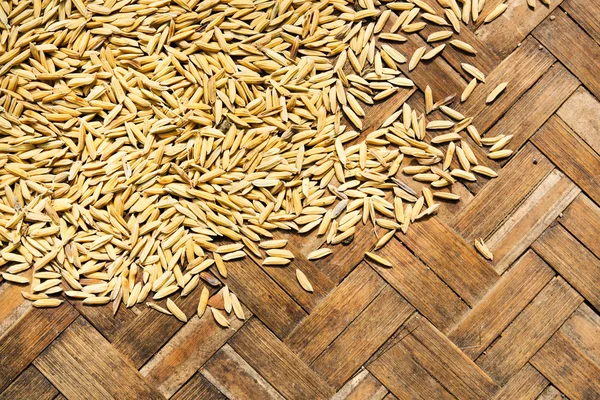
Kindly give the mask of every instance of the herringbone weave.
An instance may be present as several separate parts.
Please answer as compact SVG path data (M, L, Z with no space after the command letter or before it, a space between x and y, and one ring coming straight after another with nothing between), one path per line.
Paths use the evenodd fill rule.
M219 327L208 312L200 319L194 315L200 291L177 301L190 320L187 324L142 306L130 309L122 307L114 318L109 307L82 307L79 302L67 301L56 309L38 310L20 296L21 287L0 282L0 399L139 399L162 398L185 399L517 399L600 399L600 73L600 2L596 0L552 0L551 5L529 9L526 0L508 0L508 10L495 22L464 27L459 37L478 49L477 66L486 74L488 89L505 80L515 83L491 106L485 106L484 97L461 110L472 117L482 136L515 135L509 147L516 152L507 162L486 161L500 176L462 187L460 203L443 205L438 216L413 225L406 235L399 234L380 253L396 265L387 269L362 260L376 240L370 227L360 228L352 245L334 248L334 256L312 263L305 258L323 242L315 236L287 235L297 259L309 271L314 293L309 295L296 284L293 269L266 270L249 258L229 263L228 287L241 298L247 318L244 322L231 317L232 330ZM463 89L469 79L450 49L422 75L419 68L407 75L418 85L407 100L414 107L422 107L427 84L441 97ZM364 122L375 128L402 104L404 97L391 107L373 107ZM477 238L483 238L495 255L492 263L485 260L472 247ZM500 0L488 0L490 10Z

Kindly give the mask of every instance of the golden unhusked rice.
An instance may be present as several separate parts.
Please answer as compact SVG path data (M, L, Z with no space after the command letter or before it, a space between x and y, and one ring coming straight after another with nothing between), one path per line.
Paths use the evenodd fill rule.
M245 319L242 303L226 284L230 272L241 273L252 262L267 270L298 262L280 231L315 235L319 248L306 256L310 263L332 254L327 244L347 244L370 223L378 236L374 251L380 249L415 222L438 212L437 199L459 200L458 195L438 189L496 174L492 169L479 165L472 146L490 146L489 158L502 159L513 153L505 148L512 136L481 139L470 117L453 108L454 96L439 99L429 85L425 91L425 110L414 109L406 103L388 112L379 130L368 117L370 105L415 91L415 84L400 71L408 59L408 69L425 68L445 49L445 44L406 50L407 35L416 35L430 23L446 28L428 36L428 42L445 41L461 30L458 16L475 21L482 9L452 2L442 16L424 1L347 4L343 1L267 2L250 0L218 1L101 2L49 0L34 2L1 2L0 13L0 280L30 287L22 294L37 307L59 307L63 300L53 297L61 293L90 307L112 303L112 311L143 305L186 322L188 317L174 301L186 306L191 292L202 286L196 314L202 318L208 306L218 325L230 327L230 316ZM485 75L472 64L461 64L473 78L460 98L465 101ZM302 289L313 293L310 274L296 268L296 278ZM394 263L370 251L365 256L381 266L392 267ZM449 44L472 55L477 53L471 45L456 39ZM486 15L486 23L504 12L501 6ZM490 93L490 103L507 87L505 83ZM409 183L414 179L424 184L418 194ZM437 120L425 117L438 108L442 112ZM210 296L223 296L224 310ZM461 168L449 169L455 155Z

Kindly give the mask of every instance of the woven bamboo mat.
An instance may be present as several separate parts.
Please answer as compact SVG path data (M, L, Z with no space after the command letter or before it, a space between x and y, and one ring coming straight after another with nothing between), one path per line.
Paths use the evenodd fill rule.
M250 258L230 263L229 287L241 298L248 319L241 321L231 319L232 329L221 329L208 313L201 319L193 318L199 295L198 290L178 303L191 320L186 324L143 307L121 310L114 318L109 307L83 307L69 300L56 309L34 310L20 295L20 288L0 282L0 399L160 398L187 399L416 399L558 399L600 399L600 73L600 3L596 0L553 0L551 6L528 10L525 0L509 0L507 14L489 25L476 25L459 35L478 49L478 65L492 85L507 80L520 82L488 108L482 100L460 110L471 116L482 135L514 134L511 147L516 153L506 162L488 161L499 177L464 187L460 202L445 207L436 217L413 225L406 235L396 236L381 253L398 265L386 270L362 259L376 239L368 228L359 229L351 246L336 249L332 257L312 263L303 258L320 244L316 236L285 235L301 262L309 265L314 293L308 296L298 285L291 285L289 274L268 272ZM441 96L460 92L469 79L450 50L432 65L427 77L418 69L408 74L418 89L380 107L371 108L365 121L376 127L407 98L410 104L422 104L426 84ZM472 247L475 238L484 238L494 254L493 262L486 262Z

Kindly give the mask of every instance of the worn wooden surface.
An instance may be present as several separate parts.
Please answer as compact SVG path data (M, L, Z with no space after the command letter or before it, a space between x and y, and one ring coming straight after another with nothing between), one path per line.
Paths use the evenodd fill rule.
M464 26L458 38L474 45L479 56L467 59L487 74L487 85L479 85L469 101L456 108L473 118L482 136L515 135L509 146L516 153L507 161L481 160L499 173L498 178L459 186L462 201L444 205L438 216L413 225L407 235L397 234L380 253L395 263L391 270L362 259L363 252L372 249L376 240L371 227L360 228L352 245L335 247L333 256L314 262L305 259L309 252L323 245L322 237L277 233L288 238L296 259L288 269L262 267L254 258L229 263L228 287L242 300L246 321L230 318L231 330L217 326L208 312L201 320L194 316L199 290L178 302L190 320L187 324L143 307L121 310L114 318L109 308L89 308L68 300L58 309L36 310L20 296L20 288L0 281L0 399L153 399L466 399L600 399L600 73L600 0L553 0L549 7L538 4L535 11L528 8L526 0L508 0L508 10L493 23ZM461 92L470 78L460 67L466 56L449 46L441 57L413 71L403 70L418 86L413 90L402 90L380 105L368 108L367 131L374 130L405 101L422 108L424 87L431 85L436 100ZM294 264L308 273L315 289L312 295L301 290L295 281ZM492 86L508 80L510 88L491 107L484 104ZM485 261L473 248L473 239L483 238L494 253L494 261ZM425 43L430 27L400 46L405 54ZM488 0L487 11L501 0Z

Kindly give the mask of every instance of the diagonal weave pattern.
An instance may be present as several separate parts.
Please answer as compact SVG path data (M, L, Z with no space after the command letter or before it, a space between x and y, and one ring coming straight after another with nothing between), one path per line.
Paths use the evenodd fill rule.
M322 243L316 236L286 235L297 258L308 270L315 292L309 296L295 282L293 268L268 270L249 258L229 263L228 286L244 301L245 322L229 317L233 329L221 329L207 312L201 319L193 318L201 291L177 301L190 320L187 324L144 307L122 308L114 318L109 307L83 307L69 300L56 309L38 310L20 296L21 288L0 282L0 399L88 399L92 398L255 399L427 399L462 398L551 399L555 398L600 399L600 152L600 79L595 69L600 56L600 3L595 0L556 0L531 12L525 0L509 0L507 11L493 23L465 29L460 38L478 46L477 66L487 75L487 88L508 80L515 84L491 106L484 106L486 93L476 90L461 111L472 116L482 136L515 134L509 147L516 153L508 162L487 161L500 176L464 186L459 203L444 206L437 217L413 225L406 235L399 234L380 253L396 265L387 270L362 259L377 241L369 227L358 229L352 246L336 249L331 257L311 263L305 257ZM424 88L429 84L439 96L460 92L468 80L452 48L427 69L406 73L418 86L407 102L422 109ZM365 122L375 128L395 110L387 105L370 109ZM494 262L484 261L471 246L476 238L484 238L494 255Z

